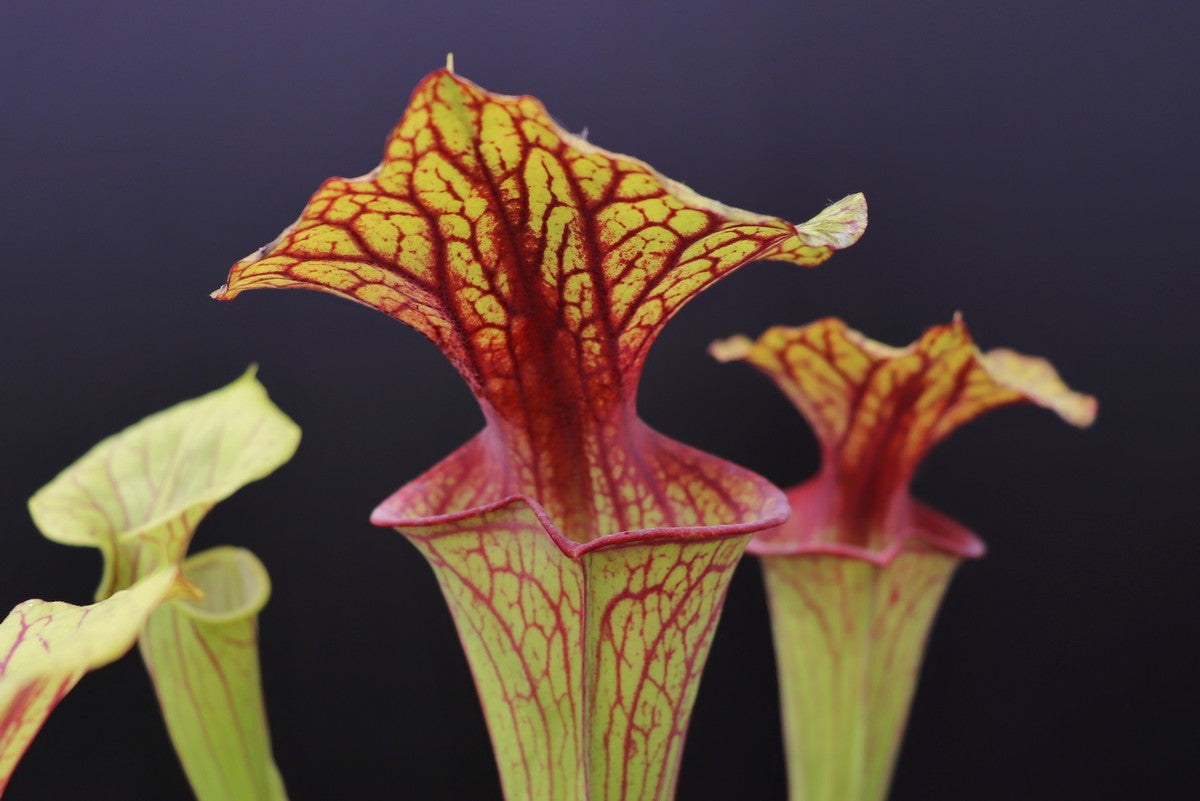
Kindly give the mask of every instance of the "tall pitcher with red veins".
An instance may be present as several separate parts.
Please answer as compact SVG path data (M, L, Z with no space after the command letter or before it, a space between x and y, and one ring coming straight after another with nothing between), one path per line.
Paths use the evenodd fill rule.
M981 556L984 545L971 531L910 497L909 485L916 466L929 449L958 426L992 408L1021 402L1045 406L1076 427L1091 425L1097 406L1093 398L1070 391L1047 361L1000 349L981 354L957 316L951 324L933 327L907 348L891 348L868 339L831 318L800 328L772 327L755 342L741 336L713 344L711 351L720 360L745 359L775 381L813 427L823 453L820 474L787 492L794 513L786 524L755 536L749 549L761 558L767 587L779 676L791 801L881 801L886 797L929 627L953 570L963 558Z
M487 424L478 435L381 504L371 519L403 532L432 565L456 624L479 691L507 801L661 801L672 798L689 714L732 571L752 534L779 525L789 514L783 494L757 475L663 437L636 418L635 393L646 354L665 322L698 292L751 260L774 259L812 267L858 239L867 223L862 196L849 196L802 225L723 206L625 156L609 153L561 129L535 98L493 95L445 69L421 81L376 170L357 179L331 179L319 188L297 222L266 247L237 263L216 297L227 300L248 289L304 287L359 301L413 327L434 342L461 373L481 405Z

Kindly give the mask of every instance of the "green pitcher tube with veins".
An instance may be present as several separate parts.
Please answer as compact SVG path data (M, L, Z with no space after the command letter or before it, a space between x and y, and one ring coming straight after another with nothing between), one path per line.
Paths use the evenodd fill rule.
M777 662L791 801L882 801L886 798L931 623L958 563L984 554L983 544L970 530L913 499L908 492L914 469L929 449L960 425L993 407L1026 402L1049 408L1070 424L1087 427L1095 417L1096 400L1068 389L1047 361L1001 349L982 354L975 346L960 316L948 325L934 326L906 349L873 342L833 317L800 328L772 327L756 341L740 336L712 344L711 353L720 360L746 360L773 380L812 425L823 455L819 475L786 492L794 514L783 526L757 534L747 549L762 561Z
M289 229L236 264L214 296L228 301L252 289L307 287L368 305L416 329L444 352L478 399L487 425L481 433L382 503L371 520L402 532L421 551L435 572L473 670L507 801L665 801L673 797L687 721L731 571L751 534L782 521L787 512L781 493L759 476L661 436L637 418L635 392L646 355L659 331L690 298L745 264L765 258L813 268L858 239L867 223L863 196L851 194L800 225L711 201L634 158L609 152L564 130L534 97L493 95L446 68L424 78L386 144L380 166L363 176L324 181Z
M97 547L104 558L104 573L97 595L101 600L136 584L152 571L165 567L180 571L187 594L166 601L155 609L138 635L139 648L156 689L169 734L199 801L224 801L232 798L277 801L286 797L271 751L258 662L257 615L269 596L270 583L263 565L247 550L221 546L186 557L195 529L214 505L248 483L267 475L289 459L299 443L300 429L270 401L253 368L227 387L159 412L100 443L31 498L29 511L47 538L64 544Z

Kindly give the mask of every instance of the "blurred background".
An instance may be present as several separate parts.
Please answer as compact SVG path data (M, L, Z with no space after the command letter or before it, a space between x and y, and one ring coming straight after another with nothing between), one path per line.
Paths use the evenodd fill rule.
M0 467L0 607L34 596L87 603L101 574L98 554L44 542L24 511L26 498L95 443L147 414L232 381L253 361L273 397L305 430L294 461L220 505L200 527L193 548L241 544L259 553L274 578L274 597L262 617L262 656L277 759L294 798L499 799L498 783L473 685L430 570L401 536L366 522L373 505L469 438L483 421L464 384L429 343L383 315L315 292L252 292L227 305L208 299L233 262L276 236L325 177L369 171L419 79L455 53L458 72L495 92L535 94L563 124L726 203L801 221L852 190L867 193L872 219L864 240L814 272L776 264L749 265L681 311L650 355L639 400L642 416L665 433L748 466L787 487L816 469L816 444L799 416L766 380L744 365L716 365L704 351L713 338L836 314L871 337L899 346L960 309L981 347L1004 345L1051 358L1068 382L1101 398L1098 424L1083 433L1034 408L1004 409L958 432L924 463L914 493L974 528L990 544L987 558L961 567L934 631L892 800L1185 797L1200 744L1196 679L1199 547L1195 544L1198 272L1194 253L1200 132L1195 5L1169 2L685 3L344 3L6 3L0 6L0 268L7 299L0 320ZM746 559L735 578L695 711L680 781L680 801L786 797L769 632L757 564ZM15 775L6 798L188 798L137 655L84 679L50 719Z

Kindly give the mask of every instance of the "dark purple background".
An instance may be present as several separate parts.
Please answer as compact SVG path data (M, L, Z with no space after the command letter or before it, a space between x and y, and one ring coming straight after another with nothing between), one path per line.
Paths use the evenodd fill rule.
M960 432L925 463L916 493L980 531L992 553L960 570L935 631L892 800L1183 797L1197 758L1197 446L1196 228L1200 122L1194 3L936 1L919 3L522 4L343 4L5 3L0 8L0 135L3 404L0 607L34 596L86 602L100 574L97 554L43 542L24 512L25 499L95 442L146 414L231 381L253 360L273 396L306 432L293 462L218 508L200 529L195 548L230 542L253 548L272 571L276 594L263 616L263 655L278 760L295 800L343 798L496 799L500 792L470 679L430 571L400 536L367 525L373 504L471 436L482 421L464 385L428 343L382 315L314 293L253 293L230 305L208 300L231 264L291 222L322 178L368 171L418 79L456 52L458 72L497 92L536 94L564 124L605 147L637 155L712 198L801 221L851 190L868 194L872 226L861 243L815 272L767 264L746 268L683 310L652 351L640 398L643 416L667 433L750 466L785 486L810 474L817 460L811 435L781 395L745 366L712 364L704 346L718 336L837 314L872 337L900 345L961 308L979 342L1048 355L1072 384L1101 397L1099 424L1082 434L1035 408L1007 409ZM85 679L54 714L15 775L7 799L188 797L136 656ZM681 800L785 798L771 650L757 568L748 560L737 574L697 706L680 784Z

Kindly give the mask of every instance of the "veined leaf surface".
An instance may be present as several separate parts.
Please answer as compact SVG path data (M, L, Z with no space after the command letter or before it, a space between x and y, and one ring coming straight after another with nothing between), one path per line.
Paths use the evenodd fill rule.
M188 558L182 567L186 578L204 597L171 601L154 612L139 639L140 650L156 689L167 727L197 797L202 800L247 799L274 801L286 798L283 783L272 757L261 686L257 641L257 616L270 594L270 580L260 561L246 549L219 546Z
M779 491L756 475L658 435L636 417L635 394L646 354L664 323L693 296L750 260L776 259L812 267L857 239L867 223L863 197L850 195L801 225L712 202L633 158L609 152L563 130L535 98L494 95L444 69L422 81L387 144L382 164L366 176L325 181L295 223L269 244L237 263L215 296L224 300L255 288L310 288L349 298L389 314L432 340L458 369L478 399L488 424L480 434L378 506L371 519L405 532L432 564L457 625L479 689L508 801L659 800L671 798L690 708L730 575L751 533L782 522L787 511Z
M948 325L933 326L907 348L895 348L872 341L833 317L798 328L771 327L756 342L742 336L715 343L710 350L719 360L746 360L774 381L812 425L822 449L822 474L788 493L794 509L805 509L786 526L758 538L750 548L757 553L790 552L816 546L845 546L888 555L905 538L916 535L962 555L979 554L983 548L970 533L935 514L929 515L910 499L907 491L916 467L929 450L958 427L991 409L1017 403L1031 403L1048 408L1073 425L1087 427L1095 419L1096 399L1069 389L1048 361L1002 348L983 353L976 347L960 316Z
M1032 403L1051 409L1074 426L1089 426L1097 412L1095 399L1068 389L1049 362L1002 349L981 354L958 316L949 325L935 326L905 349L873 342L832 317L800 328L772 327L756 341L740 336L712 344L711 353L720 360L745 359L775 381L811 424L823 449L820 474L787 492L794 516L781 526L758 534L749 548L762 559L778 668L791 801L883 801L886 797L930 627L944 591L961 559L983 554L983 544L969 529L909 497L909 485L920 458L954 429L990 409L1014 403Z
M614 531L672 524L654 447L636 420L634 396L643 360L659 329L686 301L723 276L754 259L778 259L813 267L858 238L867 224L863 197L852 195L800 226L710 201L633 158L608 152L562 129L535 98L493 95L444 69L423 80L388 143L380 167L358 179L329 179L314 195L298 221L267 246L236 264L216 297L229 300L246 289L303 287L325 291L372 306L417 329L438 345L474 390L489 422L484 441L472 444L469 459L489 465L486 486L463 487L461 504L522 493L535 499L570 540L584 542Z
M29 506L35 523L47 538L68 545L98 547L106 564L96 598L104 598L164 564L181 564L197 525L214 505L248 483L267 475L290 458L299 442L299 428L272 404L251 369L229 386L158 413L101 442L32 497Z
M18 605L0 624L0 790L2 794L20 758L56 704L73 688L85 673L118 659L130 649L147 619L175 587L179 572L173 568L162 568L131 587L93 605L80 607L68 603L31 600Z
M193 788L201 801L235 798L282 799L285 791L272 757L258 666L256 615L269 594L269 580L260 562L247 551L221 547L184 561L196 526L216 503L286 462L298 447L300 429L271 402L252 369L229 386L151 416L99 444L30 499L30 510L39 528L53 541L99 548L104 558L104 576L96 596L102 599L131 585L163 564L181 570L200 599L170 601L154 612L138 638L142 655L156 687L165 722Z

